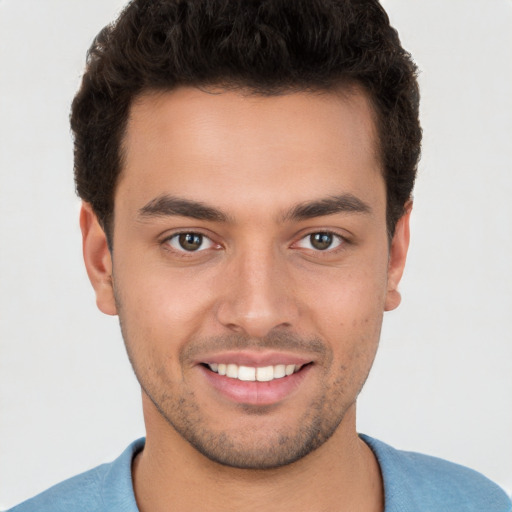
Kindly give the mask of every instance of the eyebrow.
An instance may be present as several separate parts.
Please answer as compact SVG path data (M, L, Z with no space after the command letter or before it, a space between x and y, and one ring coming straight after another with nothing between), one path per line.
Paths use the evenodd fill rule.
M314 201L310 201L298 204L289 211L283 216L283 220L305 220L318 217L340 213L355 213L370 214L372 210L370 206L352 194L348 193L340 195L332 196Z
M220 222L229 222L228 216L220 210L197 201L167 195L163 195L154 199L149 202L139 210L139 216L144 219L145 218L171 216L182 216L200 220Z
M161 195L150 201L138 211L140 219L171 216L182 216L200 220L218 222L232 222L231 218L225 213L218 209L198 201L166 195ZM297 204L281 216L281 222L290 221L299 221L340 213L360 213L367 214L372 212L370 206L352 194L348 193L340 195L331 196L317 200Z

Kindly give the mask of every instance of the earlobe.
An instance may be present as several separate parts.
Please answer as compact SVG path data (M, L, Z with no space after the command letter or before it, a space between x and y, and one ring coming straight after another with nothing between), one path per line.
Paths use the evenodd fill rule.
M82 234L83 251L83 255L87 273L96 295L96 302L99 309L104 313L110 315L117 315L117 310L114 296L112 276L112 260L105 233L98 220L89 203L83 202L80 214L80 226Z
M401 296L398 288L404 269L408 251L410 238L410 230L409 225L412 208L412 200L405 205L405 214L398 220L395 230L390 249L388 268L388 278L387 276L388 286L384 310L389 311L398 307L401 301Z

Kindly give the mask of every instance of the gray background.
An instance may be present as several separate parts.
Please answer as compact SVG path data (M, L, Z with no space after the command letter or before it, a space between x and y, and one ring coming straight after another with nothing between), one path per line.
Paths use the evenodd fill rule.
M508 0L388 0L383 2L407 49L411 51L421 69L422 113L425 141L415 197L410 257L402 286L403 303L399 310L386 315L380 353L359 404L359 430L396 446L437 455L473 467L512 491L512 100L512 2ZM116 319L101 315L95 308L94 297L83 268L77 218L79 203L73 193L71 140L68 125L69 104L78 85L86 50L96 32L112 19L124 2L120 0L0 0L0 508L8 507L69 476L116 457L129 442L144 434L138 386L127 362Z

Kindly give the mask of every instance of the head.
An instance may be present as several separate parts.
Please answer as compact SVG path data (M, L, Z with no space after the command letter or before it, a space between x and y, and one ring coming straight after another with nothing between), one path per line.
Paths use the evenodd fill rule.
M111 247L113 238L112 221L116 186L123 168L123 146L130 109L137 97L148 91L170 91L182 86L247 91L254 95L269 96L304 91L323 91L348 90L357 87L364 91L371 104L377 131L376 145L386 186L388 234L390 238L412 192L420 151L421 131L418 119L419 99L415 65L401 45L396 30L390 26L387 15L377 0L300 0L292 2L277 0L250 2L215 0L197 2L172 0L135 1L129 3L116 22L107 26L98 34L88 53L87 68L72 107L71 124L75 139L75 181L79 196L91 205L107 234Z
M148 441L159 436L220 464L244 468L273 468L299 460L355 427L355 401L370 369L378 344L383 312L399 305L398 287L407 254L410 198L419 151L418 97L413 65L378 2L342 1L161 1L132 2L114 25L104 30L93 44L83 84L73 104L72 123L75 134L77 188L85 203L81 217L86 265L102 312L119 315L127 351L143 391Z

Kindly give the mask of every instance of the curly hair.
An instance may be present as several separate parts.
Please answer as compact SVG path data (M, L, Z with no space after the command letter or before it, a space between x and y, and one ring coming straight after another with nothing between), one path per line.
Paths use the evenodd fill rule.
M377 141L387 193L387 228L390 238L412 192L420 154L421 130L418 118L419 92L416 76L417 70L409 54L401 46L397 31L390 25L388 16L377 0L132 0L115 22L105 27L97 36L87 54L87 64L80 88L73 102L70 119L74 138L74 169L77 194L91 205L110 240L116 184L123 165L122 145L131 104L138 95L149 90L171 90L180 86L219 86L226 89L242 88L255 94L274 95L305 91L328 91L337 87L357 85L368 94L376 117Z

